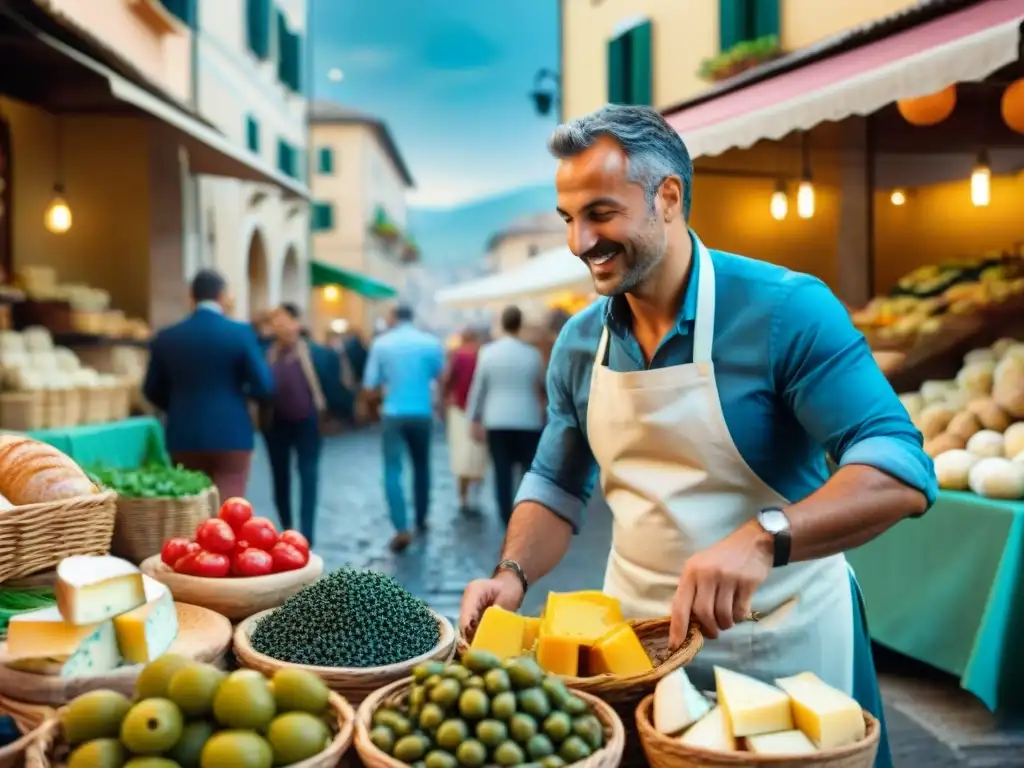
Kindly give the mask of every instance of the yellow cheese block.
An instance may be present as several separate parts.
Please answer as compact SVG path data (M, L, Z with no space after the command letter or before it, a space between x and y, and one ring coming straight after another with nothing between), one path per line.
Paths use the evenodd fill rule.
M523 648L524 651L532 651L539 637L542 619L538 617L525 617Z
M101 622L91 625L73 625L65 621L57 608L53 606L12 616L9 623L7 641L7 652L13 658L39 658L43 657L66 658L73 654L84 641L98 629Z
M544 671L554 674L576 677L579 673L578 665L580 650L579 643L569 638L564 638L552 635L542 635L537 642L536 657L537 662Z
M866 728L861 707L853 698L821 681L816 675L810 672L776 680L777 685L789 696L796 725L819 749L825 750L852 744L865 738Z
M617 623L625 620L622 611L620 601L616 598L610 596L598 590L584 590L565 594L569 597L582 601L605 607L607 609L606 620L612 623Z
M579 598L572 593L553 593L549 593L544 614L544 625L541 631L565 638L574 638L582 645L591 645L622 620L609 616L609 610L606 605Z
M628 623L621 622L604 634L590 647L588 655L588 671L592 675L609 673L620 676L630 676L646 673L654 668L651 660L636 634Z
M746 750L753 753L763 755L802 755L811 754L817 751L813 743L800 730L790 730L775 733L750 736L745 739Z
M738 737L792 730L794 726L789 696L780 689L750 677L716 666L714 669L718 702L726 711L734 735Z
M55 596L60 613L67 622L76 625L89 625L96 624L145 604L146 600L144 583L140 571L128 561L112 556L82 556L67 557L58 564L56 571Z
M171 592L165 585L148 576L144 577L147 600L146 604L126 613L114 617L113 622L121 654L128 664L148 663L167 651L178 636L178 625L177 612Z
M519 656L523 652L526 622L525 618L497 606L490 606L484 612L471 644L472 650L485 650L493 653L503 660Z
M729 720L721 706L714 708L707 714L688 729L679 739L680 743L688 746L718 751L732 752L736 750L736 741L729 724Z

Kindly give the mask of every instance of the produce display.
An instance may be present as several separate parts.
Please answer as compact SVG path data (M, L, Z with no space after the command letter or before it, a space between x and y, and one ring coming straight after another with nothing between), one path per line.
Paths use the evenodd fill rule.
M273 522L266 518L253 516L252 506L246 499L228 498L222 505L217 517L200 523L192 540L178 537L166 540L161 551L161 561L179 574L207 578L252 577L297 570L307 566L310 558L310 544L301 533L290 529L279 534Z
M293 765L323 752L333 739L328 689L318 677L300 670L281 670L270 680L254 670L241 670L228 674L212 665L198 663L174 654L164 654L146 666L139 675L133 700L112 690L94 690L75 699L61 712L61 730L65 749L70 749L66 768L268 768Z
M205 473L189 470L181 466L172 467L156 464L136 469L125 469L94 467L89 469L88 473L95 483L105 488L116 491L120 496L130 498L182 498L196 495L208 490L212 485L211 479Z
M255 651L280 661L311 666L342 668L363 668L398 664L430 652L439 645L440 635L437 619L422 600L412 595L393 578L379 572L342 568L305 587L255 624L249 641Z
M970 490L981 496L998 499L1016 500L1024 498L1024 343L1009 338L998 341L990 347L973 350L965 356L963 365L954 380L925 382L919 392L901 394L901 400L925 440L925 450L934 460L939 486L946 490Z
M713 704L692 685L683 668L677 669L658 682L654 695L653 724L658 733L677 739L683 745L719 752L744 751L762 755L800 755L838 748L857 743L866 738L866 726L861 707L853 698L821 681L817 676L808 672L776 680L774 686L720 667L715 667L717 703Z
M476 650L465 653L461 663L429 662L415 667L412 686L401 705L380 708L373 714L370 738L376 747L401 762L435 768L476 767L486 765L513 766L528 764L552 768L582 761L605 744L604 726L583 699L573 694L558 677L546 674L531 657L502 660L493 653Z
M476 651L489 651L504 660L525 654L531 654L545 672L572 677L583 677L607 674L626 676L641 674L653 669L653 663L630 624L624 620L619 601L598 591L583 591L570 593L549 593L542 617L521 616L496 606L488 607L481 618L470 647Z

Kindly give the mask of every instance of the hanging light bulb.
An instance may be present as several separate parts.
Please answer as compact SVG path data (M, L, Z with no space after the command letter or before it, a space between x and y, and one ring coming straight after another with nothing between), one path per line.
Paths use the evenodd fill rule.
M325 299L331 302L336 301L339 297L339 290L337 286L333 285L329 285L324 288L323 294Z
M815 208L815 195L813 185L809 177L806 177L800 182L797 193L797 211L800 218L807 219L811 218L814 214Z
M64 192L62 185L55 185L54 190L54 196L45 212L44 223L47 229L54 234L62 234L67 232L72 224L72 216L70 208L63 196Z
M991 198L991 171L986 151L982 151L978 156L977 162L970 179L971 203L977 207L989 206Z
M892 191L890 199L893 206L901 206L905 204L907 199L906 194L902 189L896 189Z
M773 219L780 221L786 218L788 211L788 199L784 183L780 181L777 184L770 200L770 212Z

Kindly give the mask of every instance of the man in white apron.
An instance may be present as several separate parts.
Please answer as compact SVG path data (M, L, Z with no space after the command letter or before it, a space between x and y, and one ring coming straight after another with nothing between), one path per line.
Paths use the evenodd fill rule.
M925 511L937 492L933 467L911 422L840 303L820 281L771 265L707 249L688 228L693 169L685 144L656 111L645 107L609 106L557 129L549 146L560 162L555 184L571 251L587 263L602 299L569 320L554 348L548 375L549 419L534 463L521 486L500 562L492 578L472 582L464 594L461 623L468 634L488 604L517 610L530 583L546 575L564 555L591 492L596 468L615 522L603 588L633 617L672 616L672 641L680 643L692 618L700 623L708 640L689 668L697 684L711 688L711 666L721 665L767 680L808 670L853 696L878 717L882 714L861 604L842 552L865 543L897 522ZM882 743L877 766L891 766L887 741ZM825 452L835 457L840 469L829 478ZM742 621L751 609L765 616L759 623Z

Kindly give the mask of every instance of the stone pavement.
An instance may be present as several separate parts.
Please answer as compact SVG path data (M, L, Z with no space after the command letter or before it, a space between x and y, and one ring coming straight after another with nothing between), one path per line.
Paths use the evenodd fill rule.
M429 535L398 557L386 549L392 531L387 515L382 486L379 433L370 429L327 439L322 462L317 548L329 569L346 565L376 569L392 574L435 609L453 619L457 618L462 589L468 580L490 574L499 553L504 532L493 511L489 485L481 496L485 512L477 517L463 517L457 512L455 484L449 471L443 435L438 432L432 457L434 480ZM975 699L958 688L955 679L880 648L876 651L896 768L1010 768L1024 765L1024 723L1000 723ZM562 564L529 592L525 610L536 612L548 590L600 589L610 533L610 513L600 500L588 510L587 524ZM268 467L261 446L256 456L249 494L259 513L274 517Z

